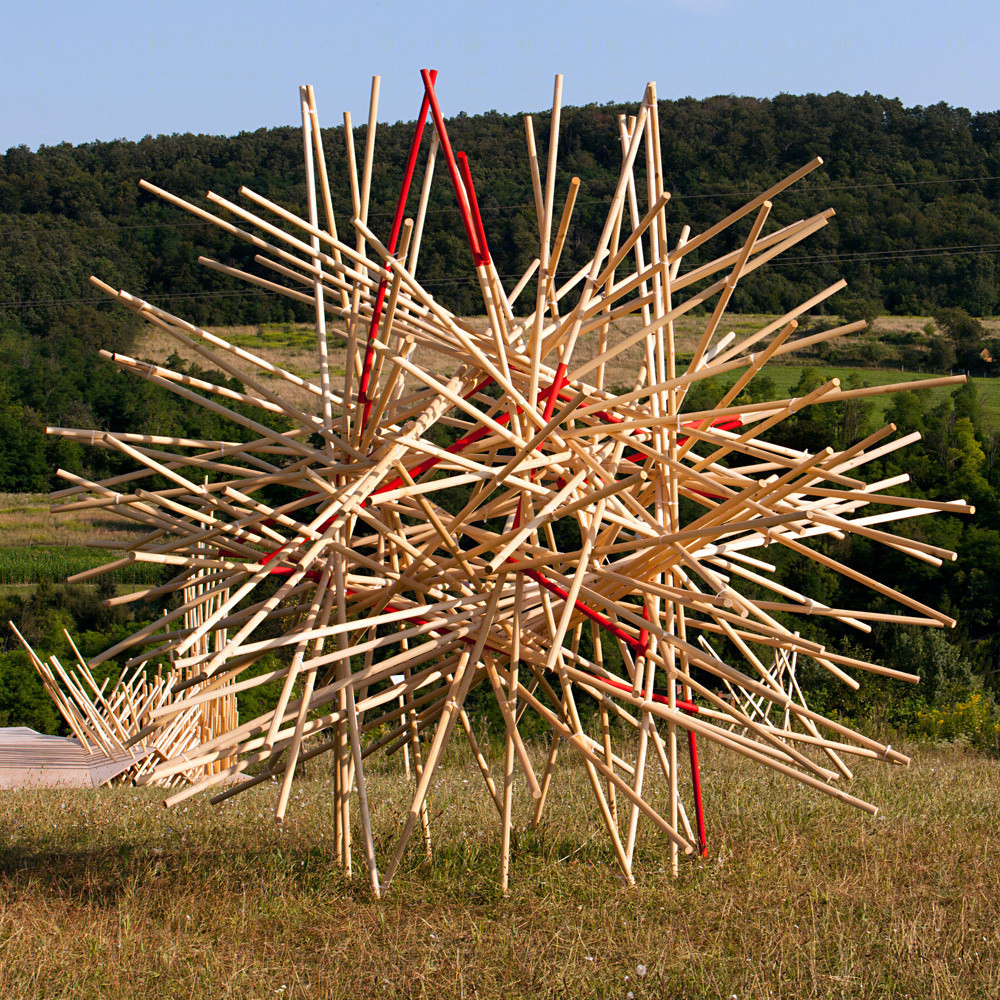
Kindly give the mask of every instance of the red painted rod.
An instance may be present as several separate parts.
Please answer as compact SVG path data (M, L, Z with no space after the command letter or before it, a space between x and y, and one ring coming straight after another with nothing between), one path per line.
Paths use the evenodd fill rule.
M473 182L467 156L464 152L459 151L457 155L458 164L469 200L472 217L479 249L478 257L475 261L476 266L487 266L490 262L490 255Z
M447 132L434 87L434 83L429 70L421 69L421 75L430 106L442 151L444 155L454 189L474 260L480 255L480 251L472 218L469 207L468 200L465 196L455 157Z
M692 778L700 852L703 857L707 857L707 843L700 777L700 772L695 734L688 731L689 752L691 760ZM645 646L637 639L622 630L605 617L576 599L575 605L584 615L638 651L645 652ZM564 600L568 597L568 592L559 587L536 570L523 570L526 575ZM691 714L698 713L698 706L692 702L676 698L675 706ZM652 699L655 703L669 704L669 696L653 692ZM631 690L629 685L601 678L606 683L624 690Z
M430 104L428 97L425 93L413 136L387 247L390 253L394 253L396 248L422 137ZM378 332L389 278L383 277L380 282L373 308L373 312L359 386L359 403L363 408L362 431L367 425L373 401L369 396L370 378L374 360L374 342ZM436 80L437 71L433 70L429 73L432 84Z
M697 747L696 736L694 732L689 730L688 735L689 751L692 776L693 791L695 803L700 853L702 857L708 857L708 850L700 777L700 771Z

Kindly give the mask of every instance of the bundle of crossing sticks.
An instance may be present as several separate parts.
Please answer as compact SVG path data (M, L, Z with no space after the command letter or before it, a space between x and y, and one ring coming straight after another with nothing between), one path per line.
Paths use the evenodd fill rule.
M110 676L99 685L86 660L66 629L62 631L76 661L73 667L64 667L55 654L43 660L11 621L10 626L27 653L45 689L81 747L91 755L117 761L131 758L132 763L115 775L115 781L134 781L167 787L184 784L224 770L236 761L220 758L165 775L154 773L158 763L180 759L220 733L238 727L237 697L225 686L213 685L213 697L171 715L167 725L152 725L155 715L183 695L174 694L174 687L184 690L193 670L189 667L163 669L162 662L152 671L144 660L121 672L115 683L109 687ZM189 578L183 591L185 628L192 631L227 593L218 589L206 600L196 600L203 593L198 572ZM226 639L224 630L204 637L199 648L206 653L211 643L217 648ZM137 753L134 746L141 731L142 753Z
M97 483L69 475L58 510L105 508L148 529L107 572L135 559L162 563L167 583L111 600L169 597L198 580L198 593L91 664L131 651L130 665L168 655L188 673L137 740L214 696L280 681L272 710L222 732L151 772L160 778L231 759L166 802L214 787L218 800L278 778L277 819L284 815L296 766L321 752L334 755L338 859L350 870L353 804L373 892L385 892L416 829L427 830L427 795L451 734L464 731L499 814L503 884L508 880L515 774L523 772L532 823L542 817L560 745L580 756L621 870L630 883L639 820L663 835L672 858L706 850L697 748L704 739L863 810L876 810L842 790L849 754L907 764L907 757L808 708L789 665L809 661L856 689L863 673L918 679L826 648L783 623L833 618L865 633L878 621L951 627L951 618L836 560L816 543L856 535L937 566L955 554L893 531L891 522L941 511L972 513L964 500L916 500L892 492L907 476L866 483L863 467L910 443L890 425L844 448L808 451L777 444L782 422L807 407L962 380L953 377L847 391L835 378L800 398L744 404L737 399L768 362L861 328L859 322L796 338L798 319L844 286L809 291L803 304L750 334L725 333L724 317L737 283L827 224L833 211L776 224L771 202L822 162L806 164L703 232L669 231L655 88L650 84L635 115L620 120L621 170L593 256L573 275L558 272L580 183L574 179L561 209L555 198L562 79L557 77L543 174L530 117L525 130L539 236L538 257L518 281L499 275L491 256L468 158L451 147L431 71L422 71L423 95L391 230L379 237L368 222L379 96L376 78L361 164L345 114L350 217L338 233L313 90L300 91L307 203L301 217L244 187L241 205L209 192L209 211L144 182L143 188L254 247L257 273L203 258L208 267L314 308L318 376L306 379L96 278L98 287L243 387L234 388L116 354L108 361L233 422L230 441L50 429L131 457L136 471ZM429 194L441 160L460 213L487 322L474 324L457 317L421 285L417 266ZM376 857L364 770L369 757L409 745L414 753L416 789L390 855ZM776 581L767 546L844 575L872 596L872 607L831 608ZM502 771L492 774L463 706L477 684L494 696L505 726ZM674 323L703 303L707 317L694 345L679 353ZM637 345L641 356L625 387L606 386L608 365ZM726 386L710 408L684 406L689 393L718 375ZM539 750L521 737L525 712L551 731L551 744ZM335 336L346 346L346 373L335 386L327 343ZM406 216L411 184L421 163L424 177L414 213ZM442 374L417 361L425 351L444 359ZM711 256L721 234L734 249Z

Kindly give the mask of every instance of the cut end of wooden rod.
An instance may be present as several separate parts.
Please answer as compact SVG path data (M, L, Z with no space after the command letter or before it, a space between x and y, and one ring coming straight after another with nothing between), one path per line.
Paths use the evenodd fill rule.
M89 283L110 295L116 297L118 296L118 292L111 286L107 284L100 279L93 275L89 276Z

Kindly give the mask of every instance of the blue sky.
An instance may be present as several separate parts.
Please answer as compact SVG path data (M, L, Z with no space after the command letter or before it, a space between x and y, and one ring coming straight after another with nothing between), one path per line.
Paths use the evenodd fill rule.
M171 0L30 0L6 4L0 66L5 108L0 116L0 151L16 145L72 143L178 132L225 134L297 122L299 83L313 83L323 124L338 125L347 109L358 123L366 119L372 74L382 76L379 121L414 119L422 96L418 71L423 66L439 69L438 91L445 114L536 111L551 106L554 74L564 73L564 104L640 100L646 80L656 80L660 98L730 94L771 97L779 93L873 92L900 98L907 106L945 102L975 111L1000 109L1000 72L996 55L1000 4L983 0L939 2L736 0L584 0L562 3L469 0L332 2L240 0Z

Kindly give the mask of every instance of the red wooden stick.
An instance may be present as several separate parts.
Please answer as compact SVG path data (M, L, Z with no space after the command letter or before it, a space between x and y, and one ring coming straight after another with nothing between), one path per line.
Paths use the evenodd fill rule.
M457 155L458 163L470 204L479 250L478 258L475 262L477 266L490 264L490 256L478 204L467 156L460 150Z
M405 207L414 172L420 144L430 104L429 98L425 92L410 149L396 208L392 227L387 247L390 253L394 253L402 225ZM359 403L363 408L362 423L362 431L366 428L373 401L368 394L371 373L374 361L374 341L377 335L387 288L388 279L386 275L381 279L376 296L359 386ZM431 82L436 81L437 71L433 69L429 75Z
M441 147L444 154L466 231L469 244L475 261L481 253L476 236L475 228L454 155L434 88L434 82L429 71L424 68L421 73Z
M688 735L689 751L691 766L693 790L695 805L700 851L702 857L708 857L708 852L700 778L700 773L696 737L694 732L689 730Z

